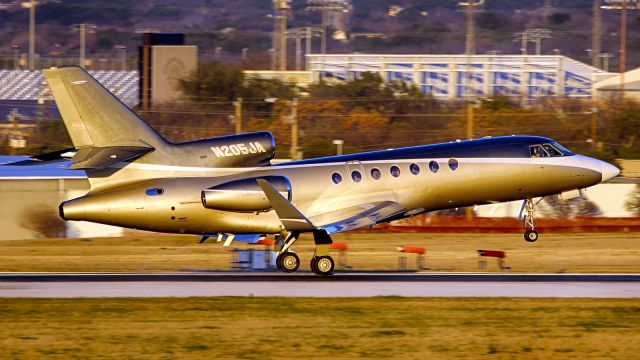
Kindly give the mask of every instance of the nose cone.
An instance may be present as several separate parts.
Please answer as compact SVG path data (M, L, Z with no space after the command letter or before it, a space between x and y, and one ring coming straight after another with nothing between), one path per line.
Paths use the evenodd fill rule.
M606 162L601 162L601 166L602 170L601 169L602 178L601 182L605 182L615 177L620 173L620 169L615 166L610 164Z

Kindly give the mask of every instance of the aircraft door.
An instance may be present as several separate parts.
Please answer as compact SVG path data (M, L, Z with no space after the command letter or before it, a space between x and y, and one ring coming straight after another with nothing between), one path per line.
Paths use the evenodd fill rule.
M350 161L344 164L346 168L347 176L351 181L353 183L358 183L365 182L365 173L362 165L360 161Z

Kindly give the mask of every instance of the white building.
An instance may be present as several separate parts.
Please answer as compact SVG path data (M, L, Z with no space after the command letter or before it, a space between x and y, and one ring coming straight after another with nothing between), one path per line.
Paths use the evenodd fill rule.
M417 86L423 92L432 94L436 98L453 100L473 96L483 96L504 95L520 97L524 95L528 99L547 97L581 98L590 99L594 97L594 84L616 75L561 55L476 55L472 56L458 55L393 55L371 54L322 55L312 54L307 56L307 69L311 71L314 82L325 79L353 80L365 72L378 73L384 81L391 82L396 80Z

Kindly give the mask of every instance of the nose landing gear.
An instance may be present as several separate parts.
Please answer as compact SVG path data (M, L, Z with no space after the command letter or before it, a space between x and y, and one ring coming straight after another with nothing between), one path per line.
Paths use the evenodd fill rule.
M524 239L528 242L533 242L537 241L538 237L538 233L535 229L534 222L535 209L535 205L532 199L528 197L523 205L524 209L527 212L524 216L524 223L525 227L531 228L524 232Z

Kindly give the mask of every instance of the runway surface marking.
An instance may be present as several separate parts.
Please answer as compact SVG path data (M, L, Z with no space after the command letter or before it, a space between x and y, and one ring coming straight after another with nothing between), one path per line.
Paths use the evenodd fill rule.
M274 273L241 273L196 271L173 273L0 273L0 297L9 298L29 297L34 298L124 297L183 297L206 296L270 296L293 297L361 297L384 296L428 297L569 297L592 298L640 298L640 274L516 274L494 273L364 273L347 272L328 277L320 277L307 273L286 274Z

